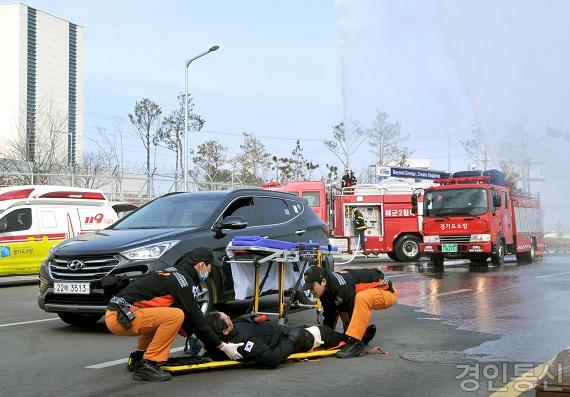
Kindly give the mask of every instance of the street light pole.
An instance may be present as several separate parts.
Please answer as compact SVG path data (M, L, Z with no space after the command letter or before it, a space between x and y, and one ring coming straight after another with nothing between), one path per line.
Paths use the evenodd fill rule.
M184 147L183 151L184 167L183 171L184 175L184 191L188 191L188 153L189 149L188 142L188 137L189 133L188 128L188 69L190 64L195 60L210 53L219 49L218 45L212 47L208 50L190 59L185 62L185 75L184 110Z

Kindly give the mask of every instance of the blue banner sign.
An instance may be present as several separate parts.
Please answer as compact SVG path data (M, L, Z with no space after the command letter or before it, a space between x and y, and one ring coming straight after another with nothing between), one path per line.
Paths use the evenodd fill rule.
M382 177L412 178L415 179L430 179L428 180L447 178L450 176L450 173L439 171L421 169L417 169L398 167L389 167L379 166L377 169L377 176Z

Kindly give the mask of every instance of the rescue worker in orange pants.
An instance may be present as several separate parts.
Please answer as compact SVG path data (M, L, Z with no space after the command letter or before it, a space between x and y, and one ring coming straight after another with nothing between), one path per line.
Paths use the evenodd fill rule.
M133 376L134 380L157 381L169 380L170 374L160 369L160 363L166 361L177 334L181 328L187 335L195 334L207 347L221 349L231 360L243 358L237 350L242 344L224 343L208 326L201 310L196 301L197 295L200 291L199 284L207 279L212 267L213 257L209 250L200 247L191 251L179 265L148 274L132 282L111 298L105 317L106 326L113 334L127 336L139 336L136 351L130 354L127 370L134 372Z
M368 325L372 310L381 310L389 308L397 302L398 294L391 281L384 273L376 269L348 269L341 272L329 272L320 267L312 265L305 272L303 290L310 290L314 296L320 299L324 313L324 319L323 324L335 329L337 320L341 316L348 341L346 345L337 352L337 357L344 358L358 357L365 355L363 340L371 340L376 331L375 325Z

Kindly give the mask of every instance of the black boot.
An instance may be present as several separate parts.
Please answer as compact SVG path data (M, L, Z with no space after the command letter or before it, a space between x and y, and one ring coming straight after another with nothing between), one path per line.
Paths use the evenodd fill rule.
M347 345L343 346L335 355L339 358L345 358L360 357L365 354L363 342L353 338L349 337L349 341L348 341Z
M137 350L133 352L129 355L129 356L127 364L127 369L129 372L133 372L142 359L143 359L144 351Z
M168 381L171 377L170 373L161 370L157 362L143 359L135 369L134 371L133 378L134 380L151 381Z
M362 339L362 343L366 346L374 337L376 333L376 326L373 324L368 326Z

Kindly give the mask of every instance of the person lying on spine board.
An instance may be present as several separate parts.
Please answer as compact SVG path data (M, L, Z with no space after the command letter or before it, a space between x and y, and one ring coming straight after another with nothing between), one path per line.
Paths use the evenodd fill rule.
M299 326L293 327L277 324L277 322L264 320L264 316L245 315L233 321L224 312L212 311L206 315L207 322L212 329L224 342L244 343L238 350L243 357L240 361L253 362L261 366L273 368L285 361L289 355L296 353L307 352L314 348L320 347L325 349L337 346L347 339L345 335L337 332L327 326ZM375 328L370 332L364 337L369 341L374 337Z

